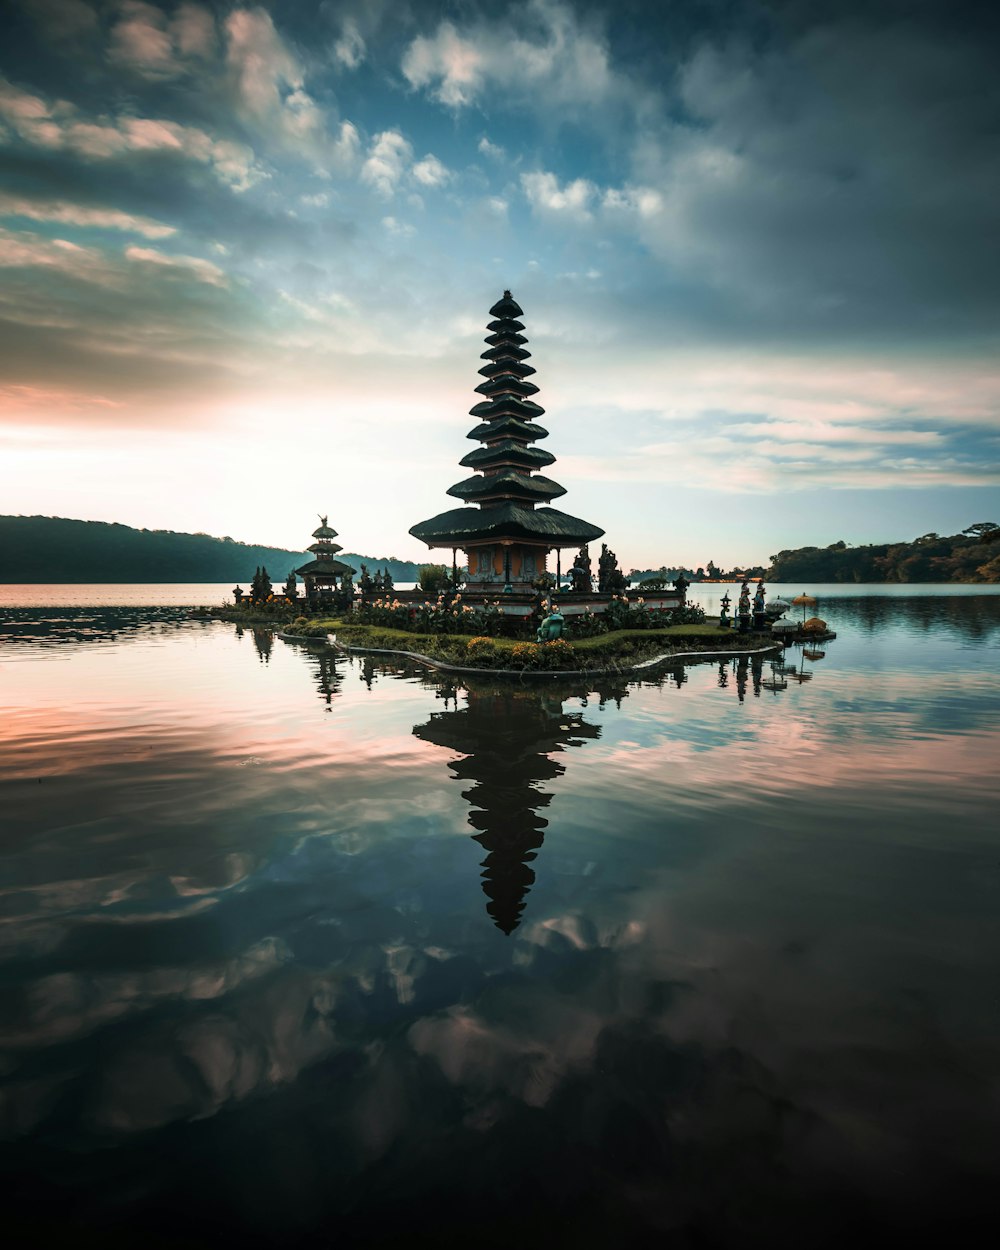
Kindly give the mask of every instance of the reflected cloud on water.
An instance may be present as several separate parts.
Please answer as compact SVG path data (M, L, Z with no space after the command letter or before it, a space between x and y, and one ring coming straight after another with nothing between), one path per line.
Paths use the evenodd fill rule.
M45 693L46 660L10 686L15 702L0 731L6 834L0 907L0 1104L8 1222L118 1231L124 1244L153 1230L168 1243L397 1243L417 1232L439 1242L611 1245L654 1237L686 1247L842 1243L859 1225L888 1236L989 1207L994 1176L996 1007L987 991L997 947L995 849L987 830L996 795L995 677L983 670L873 674L844 664L838 646L673 668L642 684L613 678L526 685L446 676L192 623L166 640L138 630L105 666L87 642L68 637L59 689ZM101 690L123 667L139 679L152 663L164 670L143 714L115 687L83 717L73 705L74 682Z

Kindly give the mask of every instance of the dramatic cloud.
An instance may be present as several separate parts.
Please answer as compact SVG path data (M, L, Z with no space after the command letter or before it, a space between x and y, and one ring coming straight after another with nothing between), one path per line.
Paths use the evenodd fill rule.
M418 36L407 49L402 62L402 73L413 88L428 90L435 99L452 108L463 108L479 102L491 88L514 92L519 99L533 93L551 106L596 107L616 95L629 93L625 83L617 79L610 66L607 43L600 35L584 27L573 7L553 0L531 0L516 6L502 20L480 18L461 28L449 21L442 21L432 36Z
M431 154L427 156L413 166L412 175L417 182L426 187L439 187L443 185L450 179L451 175L441 161Z
M521 303L569 511L602 522L625 560L664 559L663 543L688 541L671 510L703 516L716 557L748 558L770 549L784 500L809 496L809 515L840 520L846 491L859 537L891 537L903 496L928 510L924 531L992 513L1000 476L1000 382L995 365L1000 276L994 220L1000 180L994 149L1000 106L987 13L974 6L904 6L890 0L822 7L749 4L683 6L516 0L504 5L304 0L298 5L190 0L20 0L0 60L0 378L9 438L84 425L185 430L187 457L238 430L252 477L251 448L267 463L283 458L289 404L310 447L388 473L383 431L390 426L402 470L377 517L356 500L385 549L399 548L412 521L443 505L461 455L487 309L506 286ZM23 511L58 510L58 473L14 483ZM273 492L253 521L294 540ZM195 503L171 497L175 528L205 528ZM126 470L136 483L150 472L135 449ZM220 509L250 508L237 485Z
M341 37L334 43L334 54L337 60L348 69L356 69L364 59L366 48L365 42L358 29L356 22L349 18L344 21Z
M38 221L53 222L75 226L126 231L140 234L148 238L164 238L176 233L176 227L115 209L97 208L60 201L48 201L10 195L0 192L0 217L23 217Z
M412 160L412 145L397 131L385 131L375 137L369 155L362 166L361 179L385 198L391 197Z
M534 208L545 213L558 214L585 220L590 220L589 206L594 198L596 190L593 184L585 179L575 179L561 187L555 174L545 172L522 174L521 181L525 194Z
M756 54L746 46L708 44L696 53L680 74L680 99L699 125L644 137L636 147L635 170L640 180L657 190L660 202L639 221L639 237L663 261L715 286L771 324L844 334L877 324L882 331L935 337L962 334L989 309L1000 312L1000 277L991 207L1000 195L1000 175L986 118L1000 111L1000 91L991 80L984 50L905 27L859 28L849 25L812 30L793 45Z
M51 104L39 96L23 91L0 78L0 116L24 142L44 149L65 151L90 160L120 159L131 154L165 153L210 166L219 178L237 190L244 190L262 175L251 149L240 143L216 139L202 130L172 121L131 116L92 119L83 117L73 106L62 101Z
M121 6L119 17L114 27L109 53L110 60L134 69L148 78L170 77L180 71L176 60L174 43L168 31L167 19L160 10L139 0L126 0Z
M332 132L325 114L305 88L305 71L300 61L275 29L271 16L262 9L235 9L224 22L228 41L226 60L233 81L238 114L285 152L311 161L323 173L349 167L356 157L359 145L357 130L350 122L344 122Z
M169 274L186 276L190 275L199 281L218 286L226 286L226 279L222 270L213 263L205 259L182 255L166 255L152 248L133 246L125 248L125 255L129 260L160 269Z
M502 147L491 142L487 136L481 137L477 146L478 151L494 160L502 160L505 156L505 152Z

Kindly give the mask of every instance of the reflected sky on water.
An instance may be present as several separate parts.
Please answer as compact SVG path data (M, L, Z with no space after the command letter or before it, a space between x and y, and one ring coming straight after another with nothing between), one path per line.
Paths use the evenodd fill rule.
M823 606L838 639L803 652L662 670L653 681L462 681L375 659L336 660L327 650L170 612L11 611L0 634L2 859L0 878L0 1157L9 1225L97 1231L107 1244L359 1244L644 1244L653 1238L686 1247L841 1243L859 1224L889 1236L936 1224L951 1232L995 1206L1000 862L996 842L1000 597L869 599L856 595Z

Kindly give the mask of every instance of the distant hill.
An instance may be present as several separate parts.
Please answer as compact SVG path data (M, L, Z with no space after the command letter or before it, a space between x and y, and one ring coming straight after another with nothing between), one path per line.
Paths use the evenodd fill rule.
M232 538L161 530L135 529L121 524L39 516L0 516L0 583L117 583L232 582L248 586L257 566L265 565L275 586L283 582L291 570L312 558L305 552L236 542ZM358 569L363 561L372 573L387 568L396 582L416 582L419 565L406 561L344 552L337 557Z
M910 583L931 582L1000 583L1000 527L988 521L967 527L962 534L943 537L934 532L923 535L912 541L851 547L841 540L825 548L811 547L784 550L770 557L771 566L767 571L767 580L785 583L816 582L878 583L883 582Z

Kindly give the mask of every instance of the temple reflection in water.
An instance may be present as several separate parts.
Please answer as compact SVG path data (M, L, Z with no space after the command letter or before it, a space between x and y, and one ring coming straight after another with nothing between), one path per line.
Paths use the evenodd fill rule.
M341 693L340 688L343 676L336 666L336 655L328 648L324 647L321 651L310 651L309 656L314 677L320 697L326 704L329 711L333 698Z
M477 831L473 836L488 852L482 863L483 889L488 898L487 910L497 927L508 935L518 926L535 873L531 865L543 843L548 820L539 813L553 799L553 793L540 787L565 773L565 767L553 756L600 737L601 727L586 721L582 712L565 710L564 703L569 697L585 697L577 690L483 684L466 687L466 706L459 706L454 686L441 689L447 710L434 713L428 722L415 726L412 733L423 740L463 754L448 764L456 780L472 783L462 796L472 805L467 821ZM597 692L598 699L621 699L626 692L623 685Z

